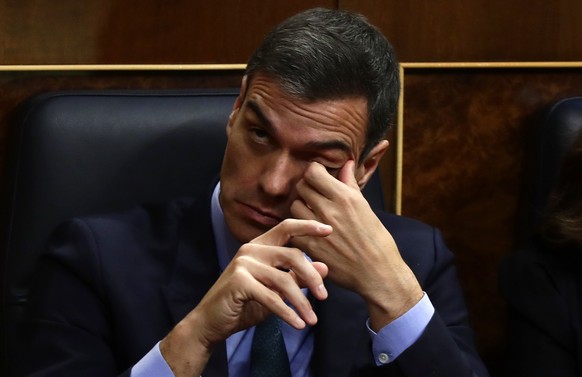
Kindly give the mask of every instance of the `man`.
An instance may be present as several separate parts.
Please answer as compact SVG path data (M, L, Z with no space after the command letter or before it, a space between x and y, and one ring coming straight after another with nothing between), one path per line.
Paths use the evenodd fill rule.
M267 318L279 317L288 367L293 376L484 376L488 375L475 350L460 289L457 282L451 256L436 230L412 220L373 211L360 193L389 146L384 136L397 101L399 87L398 68L392 48L380 32L359 16L337 10L314 9L291 18L274 29L251 58L226 129L228 140L218 184L212 184L211 195L187 201L177 201L161 208L139 208L123 214L72 220L58 230L39 274L40 287L31 307L31 370L38 374L114 376L123 373L135 376L254 376L254 335Z

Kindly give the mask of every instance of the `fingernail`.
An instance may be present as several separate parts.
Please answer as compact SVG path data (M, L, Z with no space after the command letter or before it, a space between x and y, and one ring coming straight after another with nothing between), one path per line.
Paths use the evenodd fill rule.
M328 231L332 230L332 229L331 225L326 224L322 224L318 226L318 230L321 231Z
M317 323L317 317L314 311L312 310L309 314L309 321L312 325L316 323Z
M323 283L317 287L317 290L321 297L323 298L327 297L327 291Z
M297 317L295 321L295 327L299 329L303 329L305 326L305 322L299 317Z

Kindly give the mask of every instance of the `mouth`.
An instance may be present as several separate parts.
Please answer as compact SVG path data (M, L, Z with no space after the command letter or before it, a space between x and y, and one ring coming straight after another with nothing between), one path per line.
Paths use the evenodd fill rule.
M280 223L283 219L283 218L269 211L264 210L248 204L239 202L240 208L242 211L243 216L252 222L257 224L263 227L271 228Z

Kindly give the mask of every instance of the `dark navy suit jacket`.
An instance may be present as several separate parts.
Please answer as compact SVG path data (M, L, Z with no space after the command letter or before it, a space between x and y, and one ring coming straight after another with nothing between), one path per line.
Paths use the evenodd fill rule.
M210 197L192 200L180 200L159 207L140 207L131 211L110 216L96 216L69 221L60 227L54 235L36 273L37 283L25 328L30 347L24 363L27 375L100 376L129 375L130 368L160 340L197 304L219 275L219 271L210 217ZM381 220L392 234L404 259L412 269L435 307L436 312L420 339L394 362L383 367L376 367L372 358L370 337L364 324L368 316L363 300L357 295L326 281L330 297L322 302L313 302L320 321L314 329L314 351L311 363L313 375L334 377L349 376L487 376L486 371L476 352L467 318L467 312L452 262L452 255L443 242L439 233L432 228L416 221L380 212ZM227 376L226 348L224 343L215 349L203 377Z

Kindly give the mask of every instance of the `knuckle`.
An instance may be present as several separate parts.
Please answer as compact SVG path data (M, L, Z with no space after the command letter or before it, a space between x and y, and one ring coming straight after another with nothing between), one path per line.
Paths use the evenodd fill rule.
M309 275L308 277L311 282L313 282L314 285L318 285L322 283L323 281L320 274L313 268L309 273Z
M296 309L301 312L305 312L310 310L311 309L311 305L308 299L304 297L298 301L295 305Z
M246 264L245 257L237 257L239 258L235 258L230 262L231 268L233 271L233 273L240 274L244 268L244 267Z
M254 246L253 245L249 243L244 243L239 249L238 254L241 256L245 256L250 254L254 248ZM238 259L237 257L236 259Z
M289 218L285 218L281 223L283 227L287 228L292 227L295 223L295 219Z
M264 301L264 305L270 308L272 308L277 306L281 300L279 296L276 293L272 292L272 294L270 294L266 295Z
M235 286L240 287L244 286L246 282L248 282L249 275L248 271L244 265L239 261L233 261L233 264L231 270L232 271L228 278L229 284Z
M290 285L294 283L294 279L293 278L288 272L280 271L277 275L275 279L278 286L282 288L288 287Z
M304 313L310 310L311 308L311 304L308 299L304 294L300 292L299 294L293 297L292 303L293 309L291 309L293 313Z
M251 261L249 256L244 255L240 255L235 258L230 262L230 266L234 274L240 274L247 271L247 267L249 266L252 261Z

